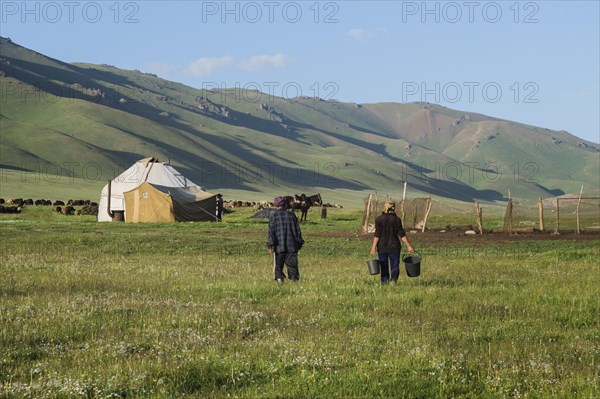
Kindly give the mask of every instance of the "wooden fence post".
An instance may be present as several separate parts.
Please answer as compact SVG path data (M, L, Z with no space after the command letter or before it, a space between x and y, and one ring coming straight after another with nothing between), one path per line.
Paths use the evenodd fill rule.
M512 213L513 209L513 202L510 187L508 190L509 196L508 205L507 203L509 218L509 234L512 234L513 228L513 217Z
M422 231L423 233L425 230L427 221L432 205L432 201L431 197L428 197L427 202L426 211L423 222Z
M556 221L555 234L559 234L560 222L560 213L559 208L560 210L559 203L559 198L556 198Z
M368 227L370 216L371 210L371 206L372 194L369 194L366 205L365 210L365 217L363 225L363 232L368 232Z
M480 234L483 234L482 219L482 210L477 201L475 201L475 207L477 219L477 224Z
M404 186L403 191L401 206L401 215L400 217L403 224L404 226L405 220L405 203L407 186L407 182L404 182Z
M580 215L579 210L580 212L580 206L583 192L584 186L582 185L579 196L576 209L576 217L577 231L576 229L577 234L580 234Z
M543 202L540 195L540 197L538 197L538 201L539 219L539 227L541 232L544 232L543 212Z

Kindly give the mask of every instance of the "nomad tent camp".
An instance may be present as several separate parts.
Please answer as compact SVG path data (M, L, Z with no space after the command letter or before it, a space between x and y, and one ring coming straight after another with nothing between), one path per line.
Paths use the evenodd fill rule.
M206 191L201 187L188 180L184 176L171 166L154 158L147 158L137 162L124 172L106 185L102 191L99 206L98 221L154 222L197 221L216 221L216 195Z

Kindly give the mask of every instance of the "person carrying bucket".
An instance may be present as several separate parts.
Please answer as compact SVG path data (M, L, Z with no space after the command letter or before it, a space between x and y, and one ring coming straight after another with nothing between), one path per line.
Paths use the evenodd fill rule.
M400 257L401 245L400 240L406 245L407 249L410 253L414 253L414 249L410 243L407 237L400 218L395 214L395 203L388 201L384 204L383 212L375 221L375 230L371 252L372 256L378 253L381 273L381 283L386 285L390 281L397 282L400 272ZM390 274L390 265L391 267L391 277Z

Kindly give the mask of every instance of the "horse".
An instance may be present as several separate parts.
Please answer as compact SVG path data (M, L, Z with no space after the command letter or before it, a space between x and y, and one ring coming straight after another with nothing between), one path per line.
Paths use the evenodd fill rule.
M300 221L307 221L307 215L308 211L312 205L322 205L322 199L319 193L311 196L306 196L305 194L299 195L294 195L290 203L291 207L294 211L300 209L301 213Z

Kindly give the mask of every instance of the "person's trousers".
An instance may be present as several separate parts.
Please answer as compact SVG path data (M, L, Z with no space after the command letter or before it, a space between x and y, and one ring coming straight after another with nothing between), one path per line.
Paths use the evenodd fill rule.
M275 280L282 279L282 280L286 278L283 272L284 263L287 267L288 279L296 281L300 279L298 263L298 252L294 252L290 253L286 252L281 252L279 253L275 253L274 260L274 276Z
M390 278L390 267L391 269L391 280L396 281L398 280L400 272L399 264L400 262L400 253L398 252L396 253L379 253L379 257L381 278L381 282L385 283L389 282Z

